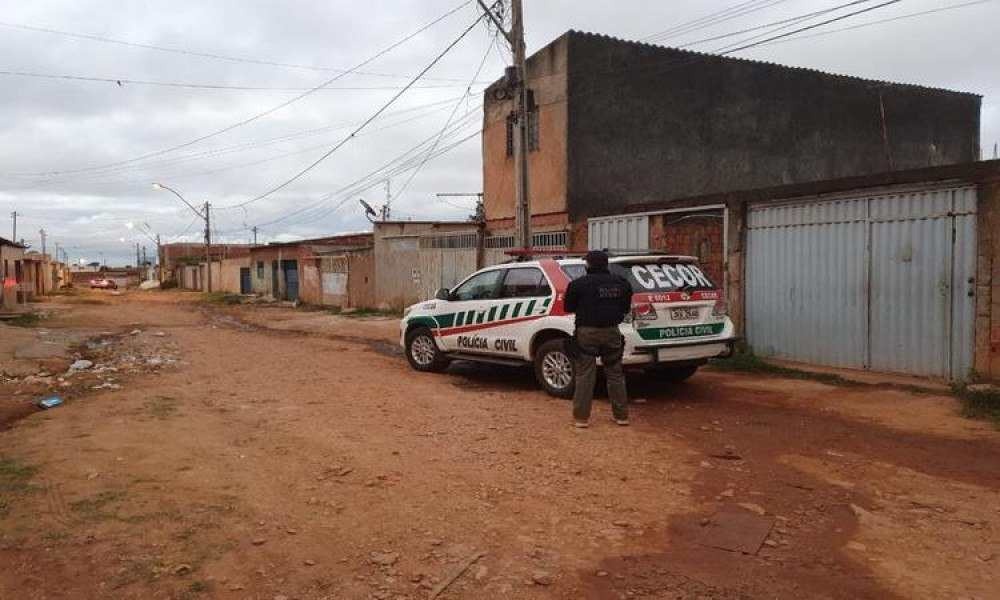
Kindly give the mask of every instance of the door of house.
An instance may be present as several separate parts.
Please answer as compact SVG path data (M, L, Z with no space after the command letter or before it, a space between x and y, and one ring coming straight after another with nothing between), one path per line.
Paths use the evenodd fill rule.
M746 335L755 353L810 363L962 380L972 370L976 258L976 188L964 188L900 190L876 195L848 195L825 201L806 200L753 206L749 210L746 277Z
M240 294L250 294L252 289L251 278L251 271L249 267L244 268L240 268Z
M285 286L285 299L289 301L295 301L299 299L299 277L296 260L282 260L281 265Z

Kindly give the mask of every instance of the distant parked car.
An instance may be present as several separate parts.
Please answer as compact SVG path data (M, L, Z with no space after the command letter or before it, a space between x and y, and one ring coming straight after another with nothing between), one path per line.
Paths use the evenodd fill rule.
M103 278L99 279L92 279L90 282L90 289L117 289L118 287L117 283L114 280Z

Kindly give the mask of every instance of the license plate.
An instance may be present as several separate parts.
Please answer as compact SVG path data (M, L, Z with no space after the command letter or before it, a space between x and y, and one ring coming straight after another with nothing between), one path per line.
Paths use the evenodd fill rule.
M670 309L671 320L678 321L697 320L700 316L700 311L698 308L688 307L684 307L680 308L674 308Z

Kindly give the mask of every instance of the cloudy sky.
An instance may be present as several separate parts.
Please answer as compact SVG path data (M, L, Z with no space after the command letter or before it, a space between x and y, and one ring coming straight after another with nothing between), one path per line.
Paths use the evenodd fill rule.
M168 241L201 239L195 214L171 193L151 187L155 180L172 187L193 204L212 203L217 239L246 242L249 228L258 224L260 241L293 239L367 228L357 198L381 205L389 179L394 215L404 218L461 218L471 212L472 200L435 198L436 192L474 192L481 189L480 128L482 88L500 75L510 54L484 23L473 28L418 81L353 138L350 134L386 104L466 30L478 16L474 1L386 53L381 52L460 5L462 0L298 1L232 0L194 1L40 0L36 2L4 2L0 24L0 237L11 237L10 212L19 212L18 235L38 248L41 228L74 259L105 257L110 264L132 263L135 241L151 247L144 224ZM983 157L991 158L1000 134L1000 84L995 26L1000 20L1000 0L905 0L777 42L738 52L738 56L873 78L982 93ZM847 0L662 0L524 0L529 53L571 28L679 46L836 6ZM690 47L709 52L769 30L760 30ZM735 6L708 26L677 31L677 26ZM808 24L883 2L875 0L802 22ZM339 145L325 160L285 187L269 193ZM325 89L304 93L335 77Z

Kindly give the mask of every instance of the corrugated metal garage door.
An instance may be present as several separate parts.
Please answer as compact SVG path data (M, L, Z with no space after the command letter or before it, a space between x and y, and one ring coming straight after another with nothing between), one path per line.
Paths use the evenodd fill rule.
M623 216L592 218L588 220L588 249L606 249L628 250L647 249L649 245L649 227L648 216L644 215L636 216Z
M772 205L751 206L748 223L746 302L746 330L748 341L756 353L824 365L962 379L970 373L973 352L976 189L970 188L919 190Z

